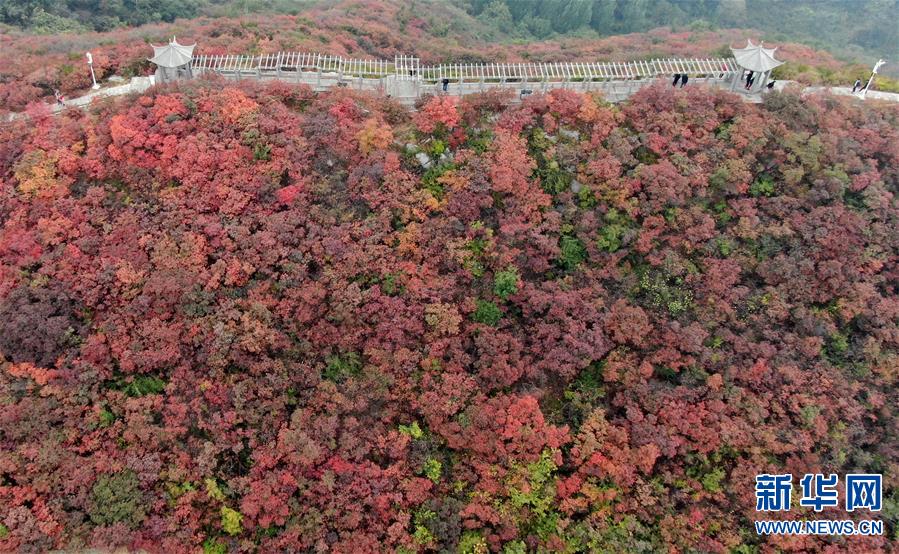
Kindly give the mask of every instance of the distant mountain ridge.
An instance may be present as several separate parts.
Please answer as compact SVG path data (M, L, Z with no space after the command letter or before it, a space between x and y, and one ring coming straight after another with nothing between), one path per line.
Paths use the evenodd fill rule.
M438 34L456 33L461 29L473 29L488 41L539 40L556 37L598 35L602 37L646 31L664 26L694 30L711 30L719 28L754 28L768 34L772 40L799 42L846 57L865 61L873 57L895 57L899 50L899 0L479 0L450 1L445 0L399 0L384 2L368 2L373 7L395 8L402 20L439 18L432 31ZM361 9L358 3L316 1L202 0L187 2L175 0L7 0L0 5L0 22L38 33L109 31L117 28L194 18L200 15L241 16L258 13L278 13L297 15L316 10L349 12ZM447 20L445 15L451 15L461 26Z
M799 42L843 56L863 60L880 57L895 57L899 50L899 2L892 0L860 1L854 0L518 0L468 0L466 10L504 34L536 39L548 38L553 36L592 32L605 36L646 31L663 26L696 30L710 30L718 28L758 28L773 40Z

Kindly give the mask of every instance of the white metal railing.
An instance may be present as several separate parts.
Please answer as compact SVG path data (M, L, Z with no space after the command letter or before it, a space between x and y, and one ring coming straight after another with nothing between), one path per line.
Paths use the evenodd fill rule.
M196 73L211 72L241 76L281 75L285 73L311 72L336 74L340 79L367 78L379 79L394 74L398 79L438 83L445 79L457 83L561 82L581 82L635 80L682 73L697 77L725 78L740 70L733 58L681 58L641 60L629 62L575 62L444 64L433 66L421 66L418 57L397 55L392 64L386 60L347 58L341 56L294 52L280 52L256 56L242 55L200 55L193 60L192 67Z

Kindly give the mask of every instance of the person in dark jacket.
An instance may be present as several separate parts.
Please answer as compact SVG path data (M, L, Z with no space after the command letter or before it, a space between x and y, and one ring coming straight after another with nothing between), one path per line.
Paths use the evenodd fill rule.
M674 79L672 83L672 87L676 87L679 82L681 78L681 74L677 73L675 74L674 75Z
M449 80L448 78L444 78L443 80L442 78L442 88L443 92L447 92L448 90Z
M856 91L861 88L861 85L862 83L860 79L857 79L854 84L852 91L852 93L858 92Z
M682 76L681 74L681 82L680 87L682 88L687 84L688 80L688 76L687 74L683 74Z

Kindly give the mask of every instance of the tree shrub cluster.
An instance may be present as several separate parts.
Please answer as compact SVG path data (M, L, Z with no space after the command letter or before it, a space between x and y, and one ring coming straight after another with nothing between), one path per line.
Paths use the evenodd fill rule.
M654 85L616 108L598 97L560 90L512 105L502 94L430 99L416 115L392 101L342 90L316 95L306 88L198 80L82 111L12 123L0 131L0 551L28 551L124 546L148 551L515 552L623 552L888 551L896 540L899 402L899 232L899 111L831 98L771 93L762 105L745 104L729 93ZM756 473L883 473L885 537L761 537L754 534ZM797 507L783 517L868 517L834 510L819 515Z
M105 31L122 26L133 26L162 21L172 22L177 18L188 18L197 16L198 7L208 4L205 0L195 1L173 0L6 0L0 7L0 23L17 26L41 34L49 34L65 32L83 32L87 30Z

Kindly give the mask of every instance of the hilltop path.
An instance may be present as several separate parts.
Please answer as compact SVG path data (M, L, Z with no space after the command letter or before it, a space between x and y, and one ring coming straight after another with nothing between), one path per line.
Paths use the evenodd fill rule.
M364 90L393 97L410 107L422 95L443 93L459 96L500 88L513 91L518 102L529 94L560 88L584 92L597 91L612 103L625 100L644 87L680 72L690 74L689 86L702 85L734 90L748 102L761 102L762 93L747 94L738 86L734 88L733 83L740 69L733 59L659 59L628 62L582 62L447 64L436 66L420 66L416 57L397 56L394 61L349 59L316 54L280 53L263 56L199 56L191 64L192 75L216 74L231 79L277 80L307 85L317 91L339 88ZM100 89L49 108L54 113L73 107L86 107L95 100L146 91L157 83L155 76L133 77L129 83ZM839 95L854 95L848 87L814 87L803 88L803 94L826 92ZM867 98L899 103L899 94L869 91ZM776 81L775 90L781 90L794 82ZM17 119L25 114L9 114L7 120Z

